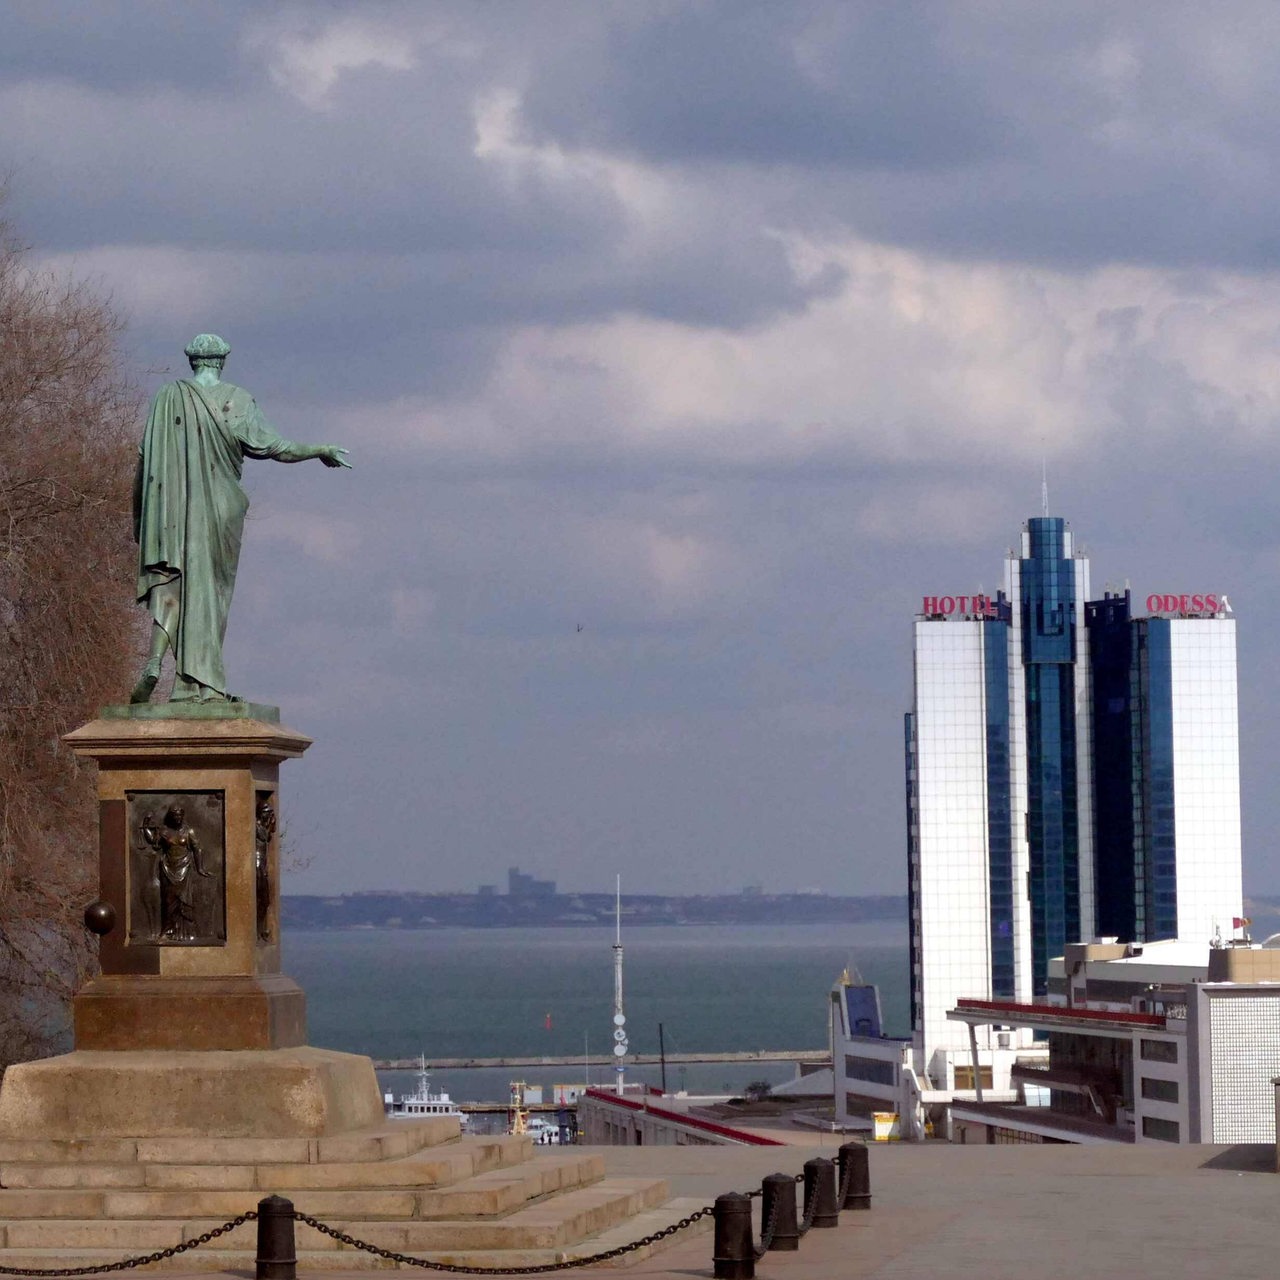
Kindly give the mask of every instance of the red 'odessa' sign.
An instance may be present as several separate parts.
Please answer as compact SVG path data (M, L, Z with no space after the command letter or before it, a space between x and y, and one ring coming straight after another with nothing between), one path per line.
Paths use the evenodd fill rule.
M1153 593L1146 598L1146 609L1151 613L1206 614L1210 615L1229 614L1233 612L1226 593L1186 594L1181 595Z

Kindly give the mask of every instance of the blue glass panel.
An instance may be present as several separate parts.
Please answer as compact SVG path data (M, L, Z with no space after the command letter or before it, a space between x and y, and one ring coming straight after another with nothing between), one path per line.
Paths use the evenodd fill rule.
M1030 556L1020 561L1022 644L1026 691L1028 794L1027 835L1029 848L1032 963L1032 989L1035 996L1047 994L1048 961L1081 936L1079 893L1079 850L1074 683L1075 639L1075 565L1065 557L1065 520L1045 517L1028 521Z
M983 624L983 642L986 718L987 791L987 824L989 857L990 949L992 972L992 996L1014 998L1013 861L1010 802L1010 733L1008 661L1008 624L993 619Z
M1098 933L1127 940L1141 940L1137 919L1134 848L1135 836L1135 810L1132 759L1131 673L1134 651L1129 591L1086 604L1092 691L1095 882Z

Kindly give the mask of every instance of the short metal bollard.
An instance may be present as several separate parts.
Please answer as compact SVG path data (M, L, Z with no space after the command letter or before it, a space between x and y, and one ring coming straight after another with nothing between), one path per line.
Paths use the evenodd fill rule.
M835 1164L831 1160L817 1156L804 1164L804 1202L807 1207L806 1216L810 1218L809 1225L814 1228L833 1228L839 1226L839 1212Z
M846 1143L839 1148L838 1157L840 1176L840 1184L843 1189L841 1209L870 1210L871 1195L869 1169L869 1156L867 1147L861 1143Z
M799 1247L799 1236L796 1205L796 1182L793 1176L782 1172L765 1176L762 1183L762 1240L766 1237L772 1223L772 1234L766 1248L771 1251L796 1251Z
M750 1197L738 1192L731 1192L716 1197L713 1210L714 1230L713 1260L715 1280L754 1280L755 1260Z
M272 1195L261 1200L258 1205L258 1229L256 1263L256 1280L296 1280L295 1211L292 1201L277 1195Z

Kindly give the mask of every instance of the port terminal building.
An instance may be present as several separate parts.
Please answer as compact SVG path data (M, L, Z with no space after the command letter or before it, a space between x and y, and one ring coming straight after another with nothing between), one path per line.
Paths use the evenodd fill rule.
M1178 940L1143 944L1077 944L1051 967L1056 990L1047 1002L1029 1003L961 998L950 1018L971 1032L997 1025L1044 1036L1047 1049L1045 1061L1015 1063L1011 1070L1012 1099L988 1101L980 1081L971 1098L954 1100L950 1110L951 1137L958 1142L1062 1142L1275 1143L1275 1083L1280 1068L1280 938L1270 945L1236 944L1206 948Z

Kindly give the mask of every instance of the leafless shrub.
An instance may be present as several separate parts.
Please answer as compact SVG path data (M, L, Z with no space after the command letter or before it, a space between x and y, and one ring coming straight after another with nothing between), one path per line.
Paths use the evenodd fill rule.
M136 393L119 371L120 320L106 301L85 285L31 269L9 226L0 219L0 1066L65 1048L68 1000L91 970L94 948L80 918L84 905L96 896L96 809L93 770L76 762L59 737L127 693L140 637L139 612L133 606L134 555L129 514L138 404Z

